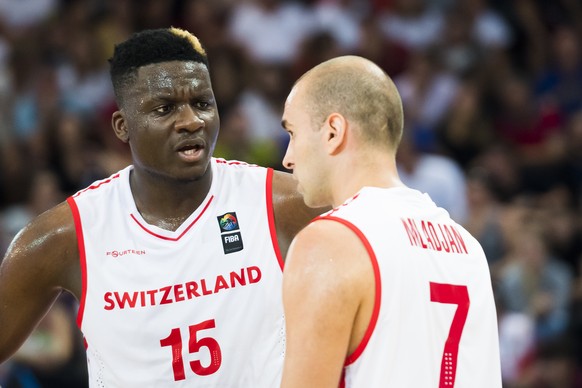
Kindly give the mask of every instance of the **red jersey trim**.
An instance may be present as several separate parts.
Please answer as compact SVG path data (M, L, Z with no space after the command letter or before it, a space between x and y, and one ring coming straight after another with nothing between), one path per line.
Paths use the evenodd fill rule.
M362 340L353 353L347 356L344 365L344 367L353 363L358 359L365 349L376 326L379 314L381 299L381 281L378 263L375 253L368 240L360 229L350 222L342 218L328 215L315 218L320 219L336 221L344 225L353 231L358 237L361 240L367 251L373 268L375 281L375 297L373 310L368 327Z
M235 165L247 166L252 167L259 167L258 165L245 162L238 161L234 160L235 161L226 160L222 158L215 158L216 163L220 164Z
M72 197L76 197L85 192L89 190L93 190L98 188L103 185L106 184L110 183L112 180L120 177L120 173L117 173L109 178L101 181L98 183L90 186L74 194Z
M85 306L87 287L87 273L86 256L83 230L81 220L78 208L76 203L72 197L68 197L67 201L72 212L76 231L77 241L79 252L80 264L82 280L82 290L76 322L80 330L82 328L82 324Z
M173 241L177 241L181 239L192 227L200 218L205 212L208 208L215 196L211 196L205 205L201 212L179 236L175 237L169 237L158 234L154 232L149 229L144 225L132 214L130 214L131 218L146 232L153 236L164 240Z
M272 168L267 168L266 191L266 199L268 219L270 233L273 246L280 267L282 271L284 267L284 261L281 252L277 237L274 215L273 198L273 178L274 172Z
M357 199L360 194L361 193L358 193L351 198L347 200L342 204L325 213L320 216L323 217L331 216L336 212L343 207L348 205L350 203L356 199Z

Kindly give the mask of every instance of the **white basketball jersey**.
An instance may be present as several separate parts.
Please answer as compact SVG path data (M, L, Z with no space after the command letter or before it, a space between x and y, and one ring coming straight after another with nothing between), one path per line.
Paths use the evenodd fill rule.
M277 387L280 383L284 352L284 319L281 299L282 262L274 228L272 201L272 170L214 158L211 163L213 179L209 193L197 210L175 231L168 231L149 224L142 218L134 203L129 184L131 166L77 193L68 200L75 217L83 277L83 293L77 322L85 337L91 388L168 387Z
M346 360L341 386L362 388L377 387L501 388L500 363L496 312L488 264L480 244L463 228L452 220L444 209L437 207L427 195L408 188L383 189L367 187L345 204L321 217L343 223L357 234L368 251L374 269L376 297L372 320L362 343Z

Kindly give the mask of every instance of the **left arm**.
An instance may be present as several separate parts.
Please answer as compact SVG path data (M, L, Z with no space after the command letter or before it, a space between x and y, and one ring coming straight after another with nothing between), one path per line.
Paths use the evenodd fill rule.
M286 355L281 388L315 388L338 387L345 359L358 346L369 323L374 298L373 289L370 285L374 283L373 271L366 251L360 240L344 226L333 221L320 220L311 224L300 232L290 247L283 280L283 297L286 320Z

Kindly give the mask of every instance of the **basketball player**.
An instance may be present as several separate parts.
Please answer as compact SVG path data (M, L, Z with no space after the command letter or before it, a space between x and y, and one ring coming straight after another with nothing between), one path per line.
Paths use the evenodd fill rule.
M283 294L287 325L287 347L282 387L363 387L501 387L496 314L488 265L480 244L426 195L404 186L397 175L395 155L402 134L403 120L401 101L395 86L386 74L374 64L360 57L347 56L333 59L313 68L295 84L286 102L282 124L291 137L283 165L292 170L307 205L314 207L332 205L333 210L318 217L298 234L291 246L285 268Z
M80 304L77 322L85 338L91 387L274 387L280 384L284 351L284 321L281 297L282 257L292 236L317 213L306 208L290 174L211 157L220 127L205 51L196 37L182 30L172 28L140 32L117 46L109 65L119 110L112 115L112 126L119 140L130 144L133 165L79 192L35 220L16 236L0 268L0 362L17 350L60 293L67 290L78 298Z

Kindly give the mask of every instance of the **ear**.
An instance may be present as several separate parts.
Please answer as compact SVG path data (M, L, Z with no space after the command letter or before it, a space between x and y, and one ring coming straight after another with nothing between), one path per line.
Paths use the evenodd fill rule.
M332 155L339 153L345 146L347 139L348 122L344 116L338 113L332 113L326 118L324 131L326 147L329 154Z
M113 129L116 135L119 139L125 143L129 143L129 134L123 113L120 110L113 112L111 121Z

